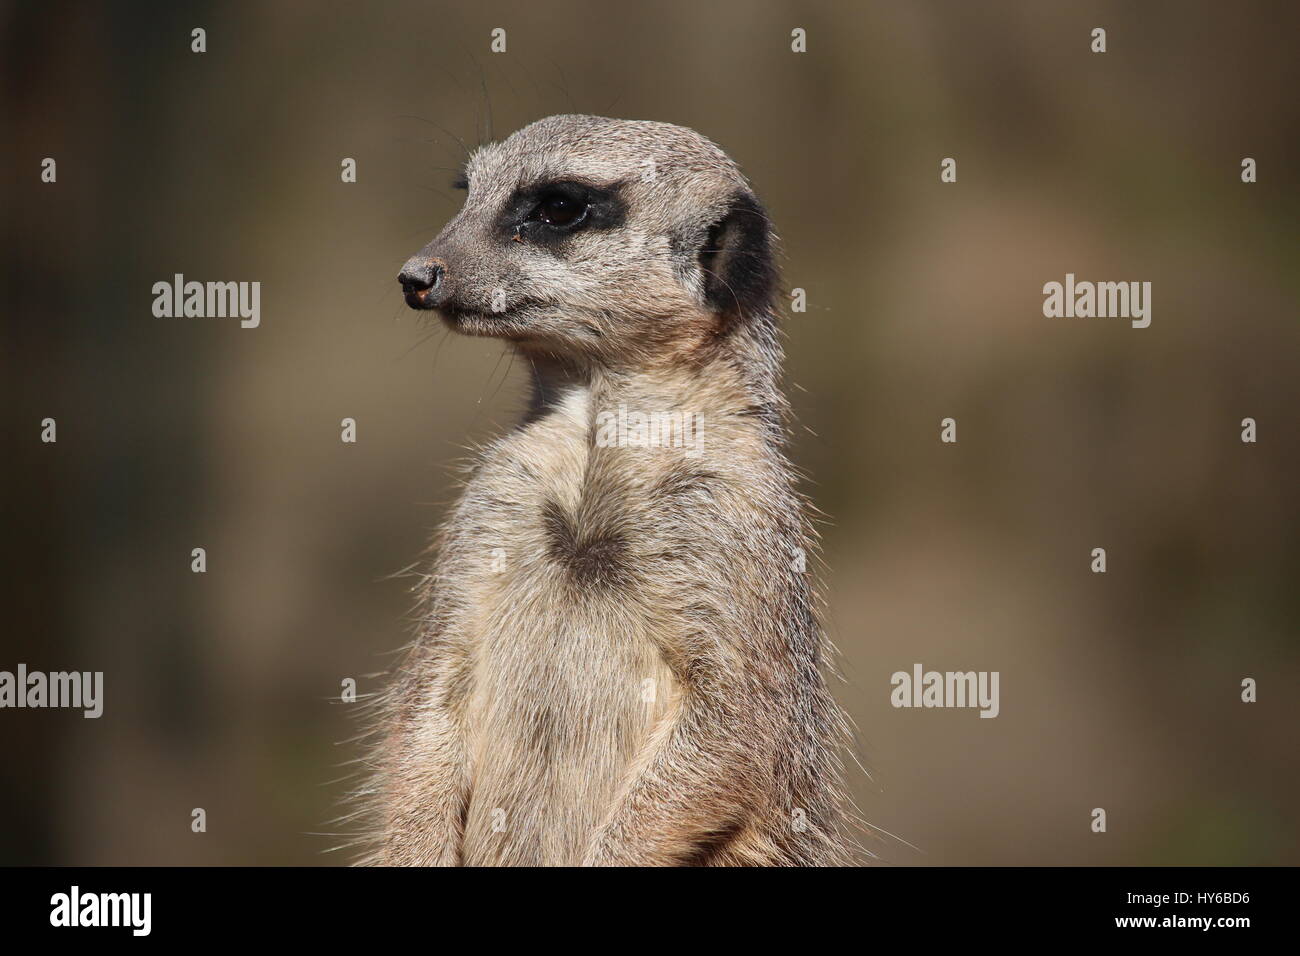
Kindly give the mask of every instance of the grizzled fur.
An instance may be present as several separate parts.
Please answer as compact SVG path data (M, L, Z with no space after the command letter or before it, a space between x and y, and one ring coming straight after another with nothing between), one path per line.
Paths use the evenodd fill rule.
M378 823L369 863L463 865L830 865L849 861L840 788L845 722L823 681L824 649L811 581L800 557L815 546L783 447L787 406L777 383L782 360L773 307L776 280L770 224L745 179L722 150L693 131L667 124L555 115L477 151L467 164L465 208L403 270L409 303L432 309L459 332L507 339L534 370L534 404L522 423L483 452L438 539L436 562L425 583L419 634L382 702L372 778L361 795ZM598 414L620 408L645 412L683 411L703 416L702 452L680 447L604 447L596 441ZM573 228L555 228L531 214L555 190L586 206L585 218ZM434 287L417 294L416 275L438 276Z

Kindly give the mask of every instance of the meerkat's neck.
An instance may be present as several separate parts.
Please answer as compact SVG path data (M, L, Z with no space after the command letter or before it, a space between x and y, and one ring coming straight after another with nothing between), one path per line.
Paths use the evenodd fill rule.
M579 401L593 418L601 413L628 410L639 414L692 413L764 430L775 443L781 444L786 406L778 381L782 356L772 326L764 322L761 335L738 333L706 352L702 350L688 360L655 362L636 367L611 367L595 362L575 362L528 352L523 353L531 371L532 397L525 423L562 408L573 409Z

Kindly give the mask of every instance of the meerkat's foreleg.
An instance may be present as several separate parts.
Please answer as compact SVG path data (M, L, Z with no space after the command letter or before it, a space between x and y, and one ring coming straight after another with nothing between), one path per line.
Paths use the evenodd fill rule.
M642 756L609 816L593 837L583 862L587 866L681 865L702 862L746 827L753 808L760 805L763 789L758 773L772 759L762 731L762 721L752 721L735 688L688 686L675 713L667 714Z
M449 694L448 681L440 677L432 682L419 705L397 714L390 740L391 763L385 770L388 781L385 840L381 862L388 865L458 866L468 794L463 738Z

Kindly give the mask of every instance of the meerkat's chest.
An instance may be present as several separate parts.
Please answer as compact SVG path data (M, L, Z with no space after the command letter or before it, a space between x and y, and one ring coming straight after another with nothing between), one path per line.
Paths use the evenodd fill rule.
M468 511L479 556L464 562L470 687L465 714L466 743L472 794L466 825L465 854L476 862L577 862L586 839L608 808L632 758L675 698L671 675L650 636L656 623L639 610L630 563L636 547L615 529L626 526L632 504L619 499L616 488L592 488L587 397L578 393L553 415L503 444L485 461L468 493L476 505Z

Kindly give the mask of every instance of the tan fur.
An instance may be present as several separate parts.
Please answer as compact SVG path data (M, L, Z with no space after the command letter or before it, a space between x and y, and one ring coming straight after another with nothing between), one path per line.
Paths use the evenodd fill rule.
M749 186L717 146L681 127L584 117L551 117L479 152L470 163L466 209L416 259L446 264L438 308L459 331L507 338L535 373L533 409L518 427L483 451L440 535L417 638L384 703L374 779L364 795L379 818L379 840L367 863L457 865L823 865L847 862L840 783L844 722L822 678L823 648L804 553L811 567L813 542L783 446L786 406L776 381L781 360L766 273L748 274L744 257L768 256L766 238L719 226ZM529 182L565 177L618 188L622 217L616 226L580 232L550 247L526 224L516 242L500 231L501 210ZM619 408L698 412L704 421L703 448L601 446L596 416ZM516 305L500 316L486 310L492 291L506 284ZM646 156L656 161L654 182L639 181ZM765 301L741 309L746 283Z

